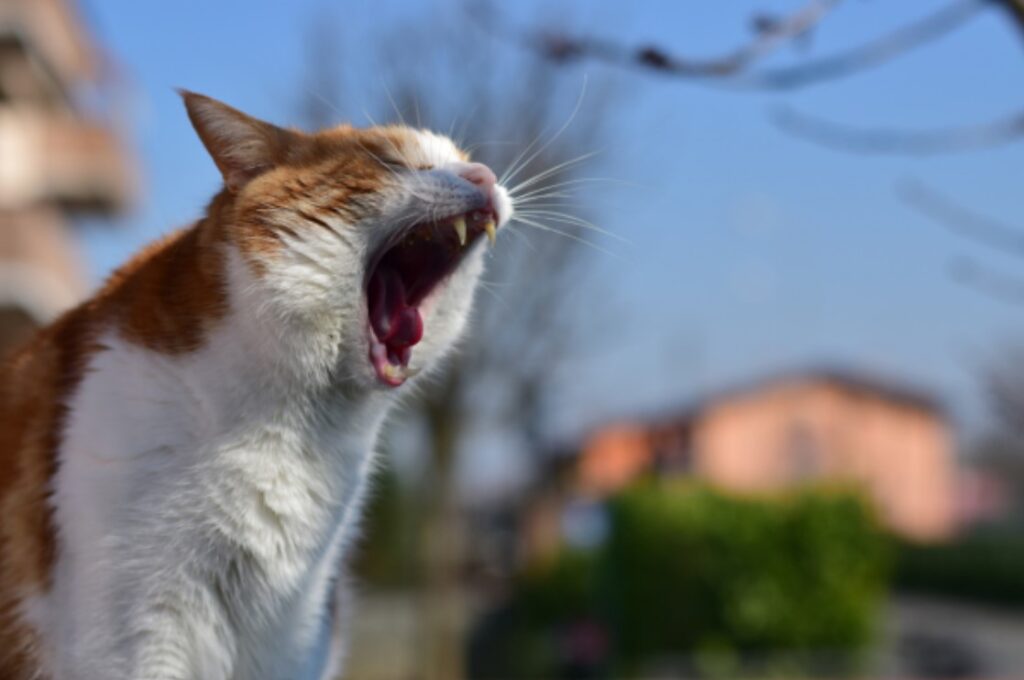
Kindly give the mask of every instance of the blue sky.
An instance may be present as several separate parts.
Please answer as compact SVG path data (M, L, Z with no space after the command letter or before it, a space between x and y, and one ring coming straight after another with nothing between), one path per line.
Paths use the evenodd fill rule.
M1024 227L1020 206L1024 143L983 151L927 157L885 157L842 153L797 140L772 125L770 113L782 105L854 125L930 128L998 118L1022 107L1024 37L991 10L955 34L880 69L791 94L769 95L729 92L646 74L625 73L596 64L573 65L564 76L578 88L585 77L613 79L626 102L619 108L598 174L624 181L600 196L600 225L629 239L629 245L607 242L614 256L595 254L597 271L612 296L580 302L615 318L616 335L595 339L567 366L558 408L568 429L607 417L664 408L737 381L789 368L825 364L859 369L935 391L970 433L984 421L976 372L1001 345L1024 337L1021 309L989 299L950 280L947 264L957 255L973 255L1006 272L1024 272L1021 263L943 230L907 207L893 191L898 182L914 178L951 193L957 200ZM112 227L89 227L83 237L96 281L152 237L195 219L220 179L191 131L173 88L180 86L209 94L279 124L295 122L307 32L314 21L334 21L347 50L371 52L388 24L455 10L457 2L352 1L332 7L322 2L142 2L86 0L83 14L121 69L129 113L123 134L138 154L143 192L136 210ZM525 22L556 17L580 30L632 43L661 43L693 56L714 55L742 42L752 10L794 8L797 2L661 2L601 3L581 1L558 4L535 2L515 3L512 18ZM808 55L823 55L845 48L940 6L920 0L900 3L847 3L816 33ZM353 97L379 98L385 86L371 73L356 73L351 79ZM769 65L788 64L803 54L784 49Z

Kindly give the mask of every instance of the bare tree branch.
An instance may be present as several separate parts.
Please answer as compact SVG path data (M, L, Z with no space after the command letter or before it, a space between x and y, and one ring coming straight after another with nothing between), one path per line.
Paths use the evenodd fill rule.
M1024 136L1024 110L1000 119L985 123L925 131L857 128L802 114L789 109L783 109L773 117L776 124L789 133L824 146L858 153L922 155L968 151L996 146L1016 141Z
M1024 256L1024 230L969 209L955 202L936 191L916 182L907 182L897 188L898 195L908 204L924 215L958 233L997 249L1019 256Z
M373 111L363 110L371 122L404 121L451 134L480 161L500 172L511 165L519 168L506 183L531 182L517 196L516 212L523 218L536 217L536 231L524 221L506 226L488 264L471 330L457 358L407 405L404 420L422 425L427 466L417 481L419 531L428 538L419 547L423 603L420 616L422 677L462 678L462 638L451 614L450 603L459 601L459 583L466 555L472 549L460 511L456 473L473 427L484 420L527 452L543 452L541 439L550 416L545 406L556 381L552 372L566 352L570 317L581 327L589 322L587 314L569 303L569 295L579 286L593 261L592 252L579 244L585 233L582 208L588 203L574 189L586 189L579 164L607 132L613 101L588 94L586 107L571 108L572 95L561 74L539 58L494 56L492 41L467 39L464 21L452 26L439 15L427 15L375 35L381 52L372 62L356 62L379 81L382 92L370 98ZM367 56L351 50L336 54L337 37L317 27L310 34L305 91L301 96L305 121L319 126L325 116L359 118L353 110L341 111L366 97L337 85L342 65ZM488 379L500 382L500 389L486 390ZM518 87L501 86L514 73Z
M984 385L989 401L1001 427L1008 439L1015 440L1020 443L1024 434L1024 373L1021 369L1024 358L1024 346L1017 345L1006 348L1000 357L989 366L984 375ZM1019 447L1015 446L1007 462L1017 460L1018 464L1012 466L1019 484L1024 481L1024 470L1019 466L1024 462Z
M629 47L605 39L542 31L522 32L500 28L507 23L496 21L477 6L474 17L491 32L504 36L556 62L591 59L623 67L654 71L679 78L718 79L715 85L744 89L787 90L837 79L879 66L952 32L995 1L1016 6L1023 0L956 0L921 19L901 27L889 34L850 50L792 67L745 73L755 63L784 45L805 37L839 4L838 0L808 3L784 18L754 18L756 32L752 41L720 57L702 60L674 55L669 49L654 45Z
M740 76L727 84L741 88L781 90L794 89L849 76L859 72L880 66L942 37L958 28L986 7L989 0L958 0L921 19L899 28L889 34L844 52L807 62L795 67L772 69Z
M338 66L343 62L340 45L335 36L337 20L331 11L322 9L308 27L309 34L303 44L305 63L316 66L303 69L300 95L297 100L297 116L311 130L317 130L339 123L339 108L345 83Z
M686 77L719 77L735 75L787 43L805 36L832 10L840 4L841 0L811 0L786 17L759 17L754 21L755 35L750 42L720 57L709 59L696 59L672 55L668 50L655 46L627 47L611 41L598 38L575 37L560 33L541 31L519 31L506 29L507 22L495 20L492 7L485 3L473 5L471 14L478 23L490 32L514 41L556 62L588 58L622 66L652 70L671 75Z
M957 233L996 249L1017 256L1024 256L1024 231L962 206L936 191L916 182L907 182L897 187L897 193L906 203L927 217ZM954 280L995 300L1016 305L1024 305L1024 279L998 272L970 257L960 256L949 264L949 273Z
M1014 276L1004 274L997 272L969 257L959 257L952 261L949 268L950 274L955 281L978 291L995 300L1016 305L1024 305L1024 279Z
M1008 12L1011 17L1015 22L1024 35L1024 0L991 0Z
M926 16L856 48L792 67L749 72L749 67L778 48L808 35L839 4L840 0L808 2L784 18L754 18L755 36L750 42L716 59L699 60L678 56L659 46L628 47L605 39L569 35L563 32L525 31L507 28L509 22L497 21L489 4L474 4L473 18L491 33L505 37L557 63L588 58L624 67L654 71L675 77L697 80L720 87L750 90L788 90L837 79L881 65L952 32L987 8L996 7L1006 10L1017 27L1024 31L1024 0L955 0ZM1024 136L1024 110L997 120L951 128L928 130L858 129L785 109L774 118L785 131L823 145L859 153L926 154L957 152L1008 144Z

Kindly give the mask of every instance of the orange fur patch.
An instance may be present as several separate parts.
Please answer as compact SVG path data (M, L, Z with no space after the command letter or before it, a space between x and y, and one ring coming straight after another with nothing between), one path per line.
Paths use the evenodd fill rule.
M13 355L0 373L0 511L3 521L0 531L0 665L6 678L35 678L33 657L35 642L32 631L19 621L21 598L48 590L57 548L49 502L50 482L56 470L56 454L66 413L64 398L80 380L87 356L93 351L88 315L81 307L39 333L29 347Z
M97 339L104 330L115 327L128 340L164 353L188 352L202 344L203 330L223 312L224 296L219 251L208 243L218 238L218 229L192 227L155 244L117 272L93 299L74 309L43 330L0 365L0 518L0 659L3 678L37 678L33 632L21 622L19 608L24 598L48 591L58 548L49 497L67 414L67 401L81 380L90 358L101 349Z

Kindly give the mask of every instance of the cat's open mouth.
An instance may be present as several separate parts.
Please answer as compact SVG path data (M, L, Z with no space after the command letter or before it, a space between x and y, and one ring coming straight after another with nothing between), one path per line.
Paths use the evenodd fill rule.
M399 241L385 248L371 266L366 289L369 323L369 359L381 381L390 386L400 386L409 376L408 366L413 347L423 338L423 325L419 304L456 269L463 256L484 233L494 242L497 217L492 211L477 210L436 221L419 224L407 231Z

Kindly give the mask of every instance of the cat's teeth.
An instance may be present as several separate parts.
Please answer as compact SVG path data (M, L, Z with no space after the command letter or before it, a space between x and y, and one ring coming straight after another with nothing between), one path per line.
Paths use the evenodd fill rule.
M389 362L385 362L382 368L385 377L396 382L403 382L408 379L414 377L420 372L420 368L415 369L407 366L394 365Z
M466 244L467 236L467 227L465 218L460 216L460 217L455 218L453 224L458 236L460 246L464 246Z
M492 246L496 241L496 226L493 220L487 220L484 224L484 229L487 235L489 241Z
M408 376L408 371L403 367L394 365L386 361L382 367L382 371L389 380L398 381L404 381Z

